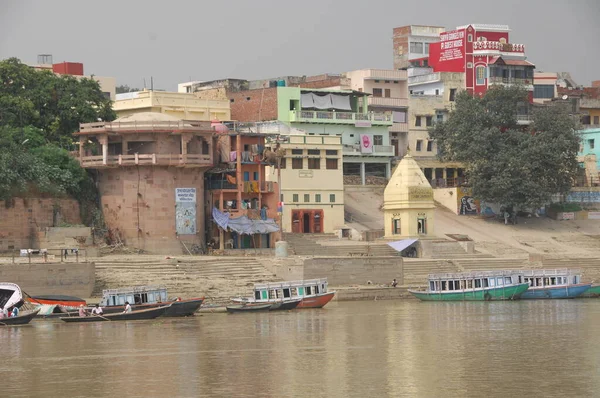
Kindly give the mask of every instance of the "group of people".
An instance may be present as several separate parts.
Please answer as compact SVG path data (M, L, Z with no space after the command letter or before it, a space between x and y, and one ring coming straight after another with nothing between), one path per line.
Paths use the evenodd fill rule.
M19 314L19 308L15 306L12 307L8 309L4 308L5 309L0 309L0 319L12 317L17 317Z
M101 306L100 308L99 304L97 304L92 309L89 315L88 312L83 304L81 304L79 308L78 316L82 317L90 315L94 316L103 316L103 311ZM123 313L128 313L132 312L132 308L129 302L125 302L124 310Z

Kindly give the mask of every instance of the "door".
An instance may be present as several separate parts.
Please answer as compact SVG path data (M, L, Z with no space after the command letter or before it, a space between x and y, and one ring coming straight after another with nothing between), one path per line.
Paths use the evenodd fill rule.
M304 212L302 220L303 226L302 232L305 233L309 233L310 231L310 214Z

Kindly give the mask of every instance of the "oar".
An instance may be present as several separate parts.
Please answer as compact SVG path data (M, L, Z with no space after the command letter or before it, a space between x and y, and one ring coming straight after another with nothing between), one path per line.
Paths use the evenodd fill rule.
M91 314L92 316L96 316L108 321L110 321L110 319L102 316L98 314Z

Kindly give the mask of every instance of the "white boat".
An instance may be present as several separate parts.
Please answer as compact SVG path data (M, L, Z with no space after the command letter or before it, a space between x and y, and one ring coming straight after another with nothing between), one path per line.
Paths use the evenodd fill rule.
M10 310L14 306L20 307L23 303L23 297L21 289L17 284L6 282L0 282L0 310Z
M296 308L321 308L334 298L335 291L328 291L328 285L327 278L315 279L254 284L253 297L245 298L232 298L232 302L243 303L264 304L269 303L273 304L301 299L301 301Z

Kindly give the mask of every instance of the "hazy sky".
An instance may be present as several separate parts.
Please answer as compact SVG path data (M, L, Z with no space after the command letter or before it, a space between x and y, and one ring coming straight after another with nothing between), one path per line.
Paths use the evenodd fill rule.
M142 88L144 77L149 87L151 75L156 88L175 90L177 83L191 80L210 80L228 77L254 79L291 75L306 75L343 72L363 68L393 68L392 28L409 24L440 25L450 29L470 23L507 24L511 27L510 42L525 44L527 57L542 71L569 71L579 84L589 85L592 80L600 80L600 0L569 0L435 1L367 0L359 1L309 0L297 1L277 0L111 1L54 1L0 0L0 58L17 57L27 63L35 63L39 53L51 53L55 63L64 61L83 62L85 74L116 77L118 83Z

